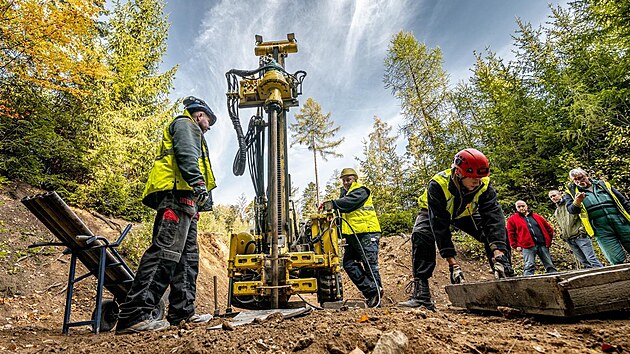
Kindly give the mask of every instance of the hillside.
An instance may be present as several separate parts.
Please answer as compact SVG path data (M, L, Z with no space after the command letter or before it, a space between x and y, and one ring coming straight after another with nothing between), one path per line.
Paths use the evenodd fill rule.
M382 240L380 259L386 297L382 309L351 309L343 311L316 311L304 317L286 320L276 318L231 330L208 331L205 326L175 328L159 333L117 336L112 333L94 335L85 327L71 329L69 337L61 334L66 282L70 256L61 254L62 248L43 248L33 253L26 247L35 242L54 241L53 235L38 222L19 201L21 197L40 192L25 185L15 184L0 191L0 336L0 352L33 353L199 353L203 352L216 353L348 353L357 347L364 352L370 352L382 334L395 330L402 331L409 339L405 353L452 353L459 352L482 353L599 353L604 349L619 352L630 349L630 313L598 318L585 318L565 323L542 318L524 317L506 318L492 314L487 315L471 314L451 309L443 287L448 280L446 263L440 261L432 282L432 289L439 311L410 310L394 307L395 303L406 298L405 289L410 273L410 243L407 236L388 237ZM225 309L227 288L226 267L226 245L213 235L203 234L200 239L202 261L198 289L198 307L200 312L213 312L213 275L218 277L218 301L221 312ZM86 280L78 286L72 316L73 320L87 319L93 308L94 285ZM106 223L101 216L74 209L94 233L113 239L119 234L116 224L125 225L125 220L115 220ZM468 281L488 279L492 276L484 263L464 262L463 266ZM345 281L345 298L359 298L358 293L352 284ZM214 319L211 325L220 324L222 319Z

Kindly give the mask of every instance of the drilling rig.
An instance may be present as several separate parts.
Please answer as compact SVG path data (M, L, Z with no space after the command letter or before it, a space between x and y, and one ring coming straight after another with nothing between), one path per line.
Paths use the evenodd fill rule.
M236 132L239 148L233 164L233 173L238 176L242 175L247 165L254 188L254 229L249 232L242 232L231 235L228 262L229 287L228 292L228 312L234 306L247 309L272 309L286 307L292 295L316 293L319 304L343 300L343 293L340 272L339 232L331 207L325 213L313 214L300 228L291 194L291 183L288 171L287 116L288 109L299 105L297 97L302 94L302 84L307 72L299 71L292 74L285 70L285 60L289 54L298 52L298 48L294 33L289 33L286 40L264 42L262 36L256 35L254 53L258 58L258 68L251 70L232 69L226 73L228 87L227 98L228 112ZM247 132L243 133L239 116L239 109L255 109L256 113L249 120Z

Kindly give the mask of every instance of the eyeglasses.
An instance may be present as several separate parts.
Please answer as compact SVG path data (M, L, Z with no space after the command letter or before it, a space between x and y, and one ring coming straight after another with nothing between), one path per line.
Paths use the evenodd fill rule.
M579 181L584 180L589 178L585 175L580 175L572 177L572 180L577 181Z

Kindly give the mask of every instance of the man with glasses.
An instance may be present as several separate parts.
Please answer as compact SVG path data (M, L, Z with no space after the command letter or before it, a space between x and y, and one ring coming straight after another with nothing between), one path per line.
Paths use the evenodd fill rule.
M518 200L515 204L517 212L510 217L507 222L507 231L511 247L522 253L524 264L523 276L535 275L535 261L537 255L539 257L547 273L553 273L558 271L553 264L549 250L551 244L554 231L550 224L540 215L529 211L528 206L524 201Z
M630 201L621 193L611 186L609 182L592 178L580 167L569 171L569 176L572 181L567 190L572 199L567 202L567 209L570 214L579 215L586 231L590 236L594 236L604 255L611 264L620 264L629 261L628 256L630 249Z
M469 234L484 245L489 262L497 278L510 277L514 275L507 248L505 222L502 210L497 200L497 195L489 180L489 162L485 155L476 149L468 148L457 153L450 168L435 175L429 183L419 200L420 211L416 219L412 234L412 270L414 278L412 295L408 301L400 302L398 306L411 307L423 306L431 310L435 309L430 292L428 280L432 275L436 265L436 243L441 255L449 265L451 283L458 284L464 282L464 274L455 258L456 254L451 232L451 225Z
M554 215L558 224L558 233L561 239L565 241L569 246L573 254L584 268L596 268L603 267L602 263L598 260L594 250L591 238L586 232L579 216L568 213L566 202L563 198L563 193L558 190L551 190L548 194L550 199L556 205L556 209Z
M217 117L203 100L190 96L182 101L185 107L182 114L174 118L170 124L164 127L163 136L143 193L143 204L158 211L154 223L152 243L142 257L133 282L124 302L120 306L116 333L121 334L152 331L160 331L181 322L198 323L208 322L213 315L195 313L196 283L199 266L197 238L197 224L200 212L212 210L211 190L216 186L210 163L207 144L204 135L216 121ZM168 314L165 319L155 317L156 309L169 285L170 289Z

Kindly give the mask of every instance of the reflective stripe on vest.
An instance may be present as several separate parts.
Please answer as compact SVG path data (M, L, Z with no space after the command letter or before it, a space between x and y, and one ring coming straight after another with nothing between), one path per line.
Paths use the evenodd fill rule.
M342 222L342 234L350 235L354 233L358 234L372 232L381 232L380 225L373 205L371 192L368 188L368 197L364 203L363 206L351 212L342 214L342 217L348 222ZM354 190L364 186L356 182L353 182L347 193L348 194Z
M630 213L626 212L623 206L613 192L612 192L610 183L604 180L604 184L603 186L597 182L597 185L604 187L604 190L611 196L615 203L617 208L622 215L630 222ZM579 216L586 231L589 236L594 236L595 232L590 222L587 210L583 202ZM574 184L572 185L574 186L573 190L569 189L567 191L575 201L575 196L578 190L578 186Z
M143 193L143 201L150 194L161 191L180 190L193 190L191 186L182 178L181 172L176 162L173 147L173 140L169 129L172 123L177 119L193 119L186 110L183 115L177 117L168 125L164 128L162 141L158 149L156 157ZM198 160L199 168L203 175L206 187L209 191L215 188L216 185L208 155L208 149L202 134L201 149L202 153Z
M482 186L475 194L472 201L467 205L465 209L460 215L454 216L455 209L454 202L454 197L448 189L449 182L452 171L450 169L442 171L432 177L432 180L437 182L441 187L447 203L446 208L451 216L451 219L457 219L462 217L471 215L477 210L479 198L488 188L490 179L486 177L481 178ZM428 187L418 200L419 208L428 210Z

